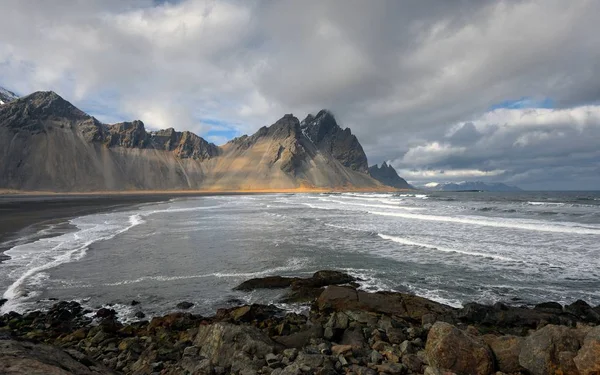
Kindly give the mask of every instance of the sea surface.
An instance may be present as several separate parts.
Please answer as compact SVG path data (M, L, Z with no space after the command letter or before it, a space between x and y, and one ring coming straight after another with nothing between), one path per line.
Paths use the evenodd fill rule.
M111 304L124 320L131 320L135 311L140 309L150 316L174 311L176 303L187 300L196 303L191 312L210 315L218 308L248 302L275 303L283 291L236 292L231 289L248 278L272 275L307 276L320 269L341 269L361 279L361 288L371 291L388 290L409 292L457 307L469 302L493 303L498 301L519 305L555 301L566 304L581 298L594 306L600 304L600 192L466 193L397 193L285 194L180 198L161 203L144 204L110 212L93 214L46 226L18 241L5 253L12 258L0 264L0 298L8 299L1 311L39 309L52 303L51 299L77 300L92 308ZM133 299L141 302L140 306L129 306ZM299 306L281 306L292 310Z

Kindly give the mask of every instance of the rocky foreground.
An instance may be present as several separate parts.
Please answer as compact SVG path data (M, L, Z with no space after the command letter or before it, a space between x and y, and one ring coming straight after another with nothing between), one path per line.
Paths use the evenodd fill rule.
M508 306L500 303L493 306L470 304L459 310L417 296L390 292L368 293L357 289L351 276L336 271L320 271L309 279L273 277L250 280L238 286L239 291L261 288L288 288L286 302L311 301L310 313L304 314L287 313L273 306L249 305L220 310L211 318L180 312L130 324L121 324L113 310L101 309L92 314L75 302L59 302L46 312L10 313L0 317L0 374L269 374L273 375L294 374L473 374L518 373L539 375L548 374L600 374L600 307L593 308L581 300L565 307L555 303L543 303L532 308Z

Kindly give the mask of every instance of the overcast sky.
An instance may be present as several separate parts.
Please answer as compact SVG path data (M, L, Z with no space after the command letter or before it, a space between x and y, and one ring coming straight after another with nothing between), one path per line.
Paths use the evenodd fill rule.
M326 107L332 111L343 127L350 127L362 143L371 164L389 160L404 178L415 183L473 180L504 182L528 189L600 189L600 0L495 1L473 0L367 0L223 1L189 0L168 2L145 0L2 0L0 7L0 85L22 95L38 90L53 90L106 123L142 118L149 128L173 127L179 130L191 130L217 144L272 123L288 112L300 118Z

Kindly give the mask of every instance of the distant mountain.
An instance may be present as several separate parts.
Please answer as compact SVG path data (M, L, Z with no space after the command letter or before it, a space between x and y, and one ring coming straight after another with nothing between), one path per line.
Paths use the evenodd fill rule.
M508 192L521 191L523 190L515 186L512 186L501 183L487 183L479 181L474 182L444 183L430 183L423 186L424 189L438 191L479 191L502 192Z
M330 154L339 161L346 167L358 172L367 173L368 167L367 158L356 136L354 136L349 128L343 129L338 125L333 115L328 110L322 110L315 116L310 114L301 122L300 127L303 133L319 150Z
M14 93L2 87L0 87L0 105L2 105L18 99L18 96Z
M302 126L297 118L289 113L269 127L263 127L254 134L237 138L219 147L190 132L177 132L173 128L148 132L141 120L110 125L102 123L74 106L53 92L37 92L0 106L0 188L10 189L64 191L201 189L212 190L250 190L316 188L339 189L380 189L384 187L366 172L366 157L360 144L348 129L342 131L328 111L322 111L315 117L309 116Z
M390 165L389 165L384 161L380 168L378 165L374 165L368 168L369 173L372 177L380 182L385 185L401 189L413 189L413 187L397 174L396 170Z

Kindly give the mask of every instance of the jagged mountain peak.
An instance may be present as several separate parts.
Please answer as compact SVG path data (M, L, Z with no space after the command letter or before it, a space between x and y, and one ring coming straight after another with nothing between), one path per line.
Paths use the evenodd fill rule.
M337 123L333 114L328 109L323 109L318 112L316 116L309 114L301 123L301 128L306 136L314 142L318 143L324 139L328 135L336 131L342 130L340 126Z
M299 119L291 114L285 114L285 115L269 127L266 134L272 136L280 138L286 138L292 136L297 136L301 132Z
M323 109L314 116L310 114L301 122L300 127L303 133L316 145L319 150L329 153L342 163L346 167L359 172L367 173L368 169L367 158L362 147L349 128L343 129L340 127L331 111Z
M369 168L369 174L374 178L385 185L390 186L397 188L404 189L412 189L413 187L409 184L403 178L398 175L394 167L390 163L389 165L385 160L380 167L376 164L370 167Z

